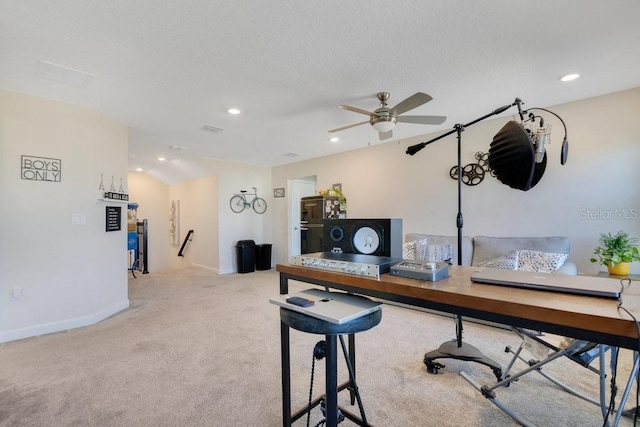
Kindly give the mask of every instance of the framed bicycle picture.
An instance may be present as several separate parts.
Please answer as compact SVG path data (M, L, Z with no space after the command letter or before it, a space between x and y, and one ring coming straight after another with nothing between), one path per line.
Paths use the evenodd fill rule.
M274 188L274 198L280 198L285 197L285 188Z

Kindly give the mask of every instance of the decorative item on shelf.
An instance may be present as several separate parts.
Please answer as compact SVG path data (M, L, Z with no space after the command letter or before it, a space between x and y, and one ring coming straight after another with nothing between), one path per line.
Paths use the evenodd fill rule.
M101 192L100 195L100 199L104 200L105 201L116 201L125 202L129 200L129 195L125 193L121 193L109 191L110 192Z
M129 200L129 196L123 188L122 177L121 180L119 192L115 190L114 181L114 176L112 176L112 181L111 186L109 191L105 191L103 174L101 172L100 177L100 181L98 193L98 199L103 201L112 202L126 202Z
M591 258L590 261L596 263L606 266L610 274L625 276L629 274L631 262L640 261L640 253L637 244L637 239L629 236L628 232L620 231L613 235L610 233L602 233L598 241L600 245L595 248L593 253L598 258Z
M318 192L320 196L331 197L337 197L337 200L340 206L338 217L340 219L346 219L347 209L347 200L341 189L341 184L334 184L333 188L327 189L323 189Z
M338 198L340 205L339 219L346 219L347 213L347 200L343 193L342 192L340 187L336 186L334 188L334 192L335 192Z

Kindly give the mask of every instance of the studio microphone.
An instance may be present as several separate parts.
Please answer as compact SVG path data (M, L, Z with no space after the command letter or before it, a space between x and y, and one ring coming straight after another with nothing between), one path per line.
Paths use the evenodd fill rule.
M529 113L530 120L534 121L536 117L540 118L540 126L532 136L535 152L535 163L541 163L544 156L545 149L544 145L550 143L551 124L544 126L543 118L539 116L535 116L531 113ZM564 129L564 136L561 148L561 165L563 165L567 162L569 146L567 128L563 119L558 115L552 111L542 108L535 107L528 110L539 110L547 112L555 116L561 123Z
M536 130L534 146L535 146L535 162L540 164L543 160L545 152L545 144L550 143L550 135L551 125L547 125L546 127L542 126Z

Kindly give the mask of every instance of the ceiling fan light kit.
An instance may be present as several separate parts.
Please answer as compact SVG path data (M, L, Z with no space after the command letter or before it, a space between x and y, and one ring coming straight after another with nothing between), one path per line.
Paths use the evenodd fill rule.
M370 124L374 127L373 128L379 132L386 132L390 131L394 129L397 122L397 117L392 116L388 115L386 116L372 116L370 120Z

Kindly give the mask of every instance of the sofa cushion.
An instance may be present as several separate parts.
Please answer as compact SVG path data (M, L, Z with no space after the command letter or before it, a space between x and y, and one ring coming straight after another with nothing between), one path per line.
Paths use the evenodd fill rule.
M452 247L450 244L442 245L438 245L430 244L427 239L422 239L415 242L415 260L436 262L451 261L452 257Z
M402 258L405 260L415 260L416 258L416 250L415 245L416 241L414 240L415 241L410 241L403 244L402 247Z
M542 251L520 250L516 251L517 255L517 260L518 270L537 272L551 273L559 269L567 261L568 254L543 252Z
M477 236L473 238L473 258L472 265L477 266L482 262L506 255L515 250L529 250L553 253L568 254L570 249L570 242L568 238L559 236L543 237L497 237Z
M480 262L478 266L489 268L509 270L518 270L518 251L512 251L507 255Z
M452 264L458 264L458 253L457 236L448 236L412 233L408 233L405 237L406 242L414 241L426 239L429 245L451 245L452 249ZM468 236L462 236L462 265L471 265L471 261L473 256L473 239Z

